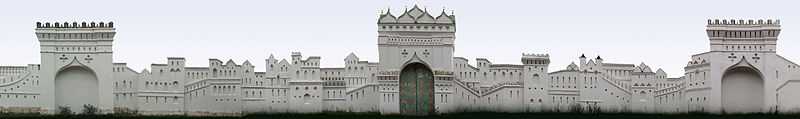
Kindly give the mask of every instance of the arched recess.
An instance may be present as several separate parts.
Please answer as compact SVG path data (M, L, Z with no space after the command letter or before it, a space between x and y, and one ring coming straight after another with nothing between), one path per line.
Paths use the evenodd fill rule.
M399 103L400 113L404 115L427 115L435 113L434 84L434 78L432 70L426 65L422 63L414 62L416 63L409 63L401 70L399 84L400 89L399 94L400 101Z
M764 80L762 73L751 65L744 59L738 63L725 70L723 74L721 82L722 82L722 110L726 113L749 113L762 112L763 110L765 98Z
M310 94L307 93L303 95L303 100L304 104L311 104L311 98Z
M84 105L90 105L95 107L99 107L99 97L98 80L97 76L94 71L93 71L87 67L81 66L68 66L63 68L56 74L55 83L55 102L56 106L60 107L64 106L69 108L73 112L80 112L84 109Z

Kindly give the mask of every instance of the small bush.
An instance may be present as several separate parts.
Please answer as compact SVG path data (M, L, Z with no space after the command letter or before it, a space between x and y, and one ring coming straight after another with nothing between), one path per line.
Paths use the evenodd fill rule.
M73 112L70 107L66 106L58 106L57 109L58 111L58 115L64 115L62 116L71 115L73 114Z
M86 105L83 105L83 109L81 114L84 115L97 115L99 111L99 110L96 106L88 104L84 104Z
M583 108L580 104L576 103L572 103L574 104L570 104L569 107L569 112L574 113L583 113L584 109Z

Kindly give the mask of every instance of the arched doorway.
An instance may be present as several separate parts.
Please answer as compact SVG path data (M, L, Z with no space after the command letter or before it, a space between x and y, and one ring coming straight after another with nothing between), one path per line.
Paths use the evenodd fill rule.
M425 65L420 63L413 63L409 64L401 71L399 83L399 95L400 101L399 103L400 113L404 115L426 115L435 113L434 98L434 85L433 74L431 70Z
M725 71L722 78L722 108L725 113L748 113L761 112L764 105L764 81L762 76L757 70L750 67L739 66L731 68Z
M94 72L84 67L76 66L72 66L62 70L56 74L55 83L55 104L59 107L64 106L69 108L73 112L81 112L84 105L90 105L98 107L99 98L98 95L98 80Z

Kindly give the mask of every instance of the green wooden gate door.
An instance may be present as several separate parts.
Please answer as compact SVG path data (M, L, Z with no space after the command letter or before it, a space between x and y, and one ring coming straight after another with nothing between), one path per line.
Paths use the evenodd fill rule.
M399 95L400 101L399 103L400 113L404 115L426 115L434 113L435 109L434 104L434 83L432 71L424 65L419 63L408 64L401 72L400 79L400 88Z

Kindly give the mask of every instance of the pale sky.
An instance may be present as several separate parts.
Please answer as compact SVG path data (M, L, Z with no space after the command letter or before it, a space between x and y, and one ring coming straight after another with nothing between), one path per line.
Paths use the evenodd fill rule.
M792 61L800 61L800 16L798 2L790 0L781 1L759 0L740 1L732 0L667 0L661 1L639 0L433 0L426 1L394 0L261 0L254 1L222 0L207 1L199 0L162 0L100 1L64 0L42 1L36 0L0 1L0 65L15 65L40 64L39 44L34 35L35 22L114 21L118 32L114 44L114 62L125 62L133 69L139 71L148 67L153 63L166 63L166 57L186 57L188 66L199 67L208 66L208 58L232 59L239 64L247 60L256 65L257 71L263 71L266 58L272 53L279 58L288 58L292 51L302 52L304 56L322 56L322 67L341 67L345 56L351 52L355 53L363 60L378 62L377 37L377 17L380 10L390 8L395 16L416 3L438 16L442 9L454 10L457 25L455 55L469 59L474 66L474 58L487 58L494 63L520 64L521 53L549 53L551 57L550 71L561 70L583 53L593 58L599 54L606 62L638 64L643 62L654 68L662 68L672 77L683 76L683 68L691 55L708 51L708 40L705 34L706 20L710 18L776 18L781 20L783 30L778 41L778 53Z

